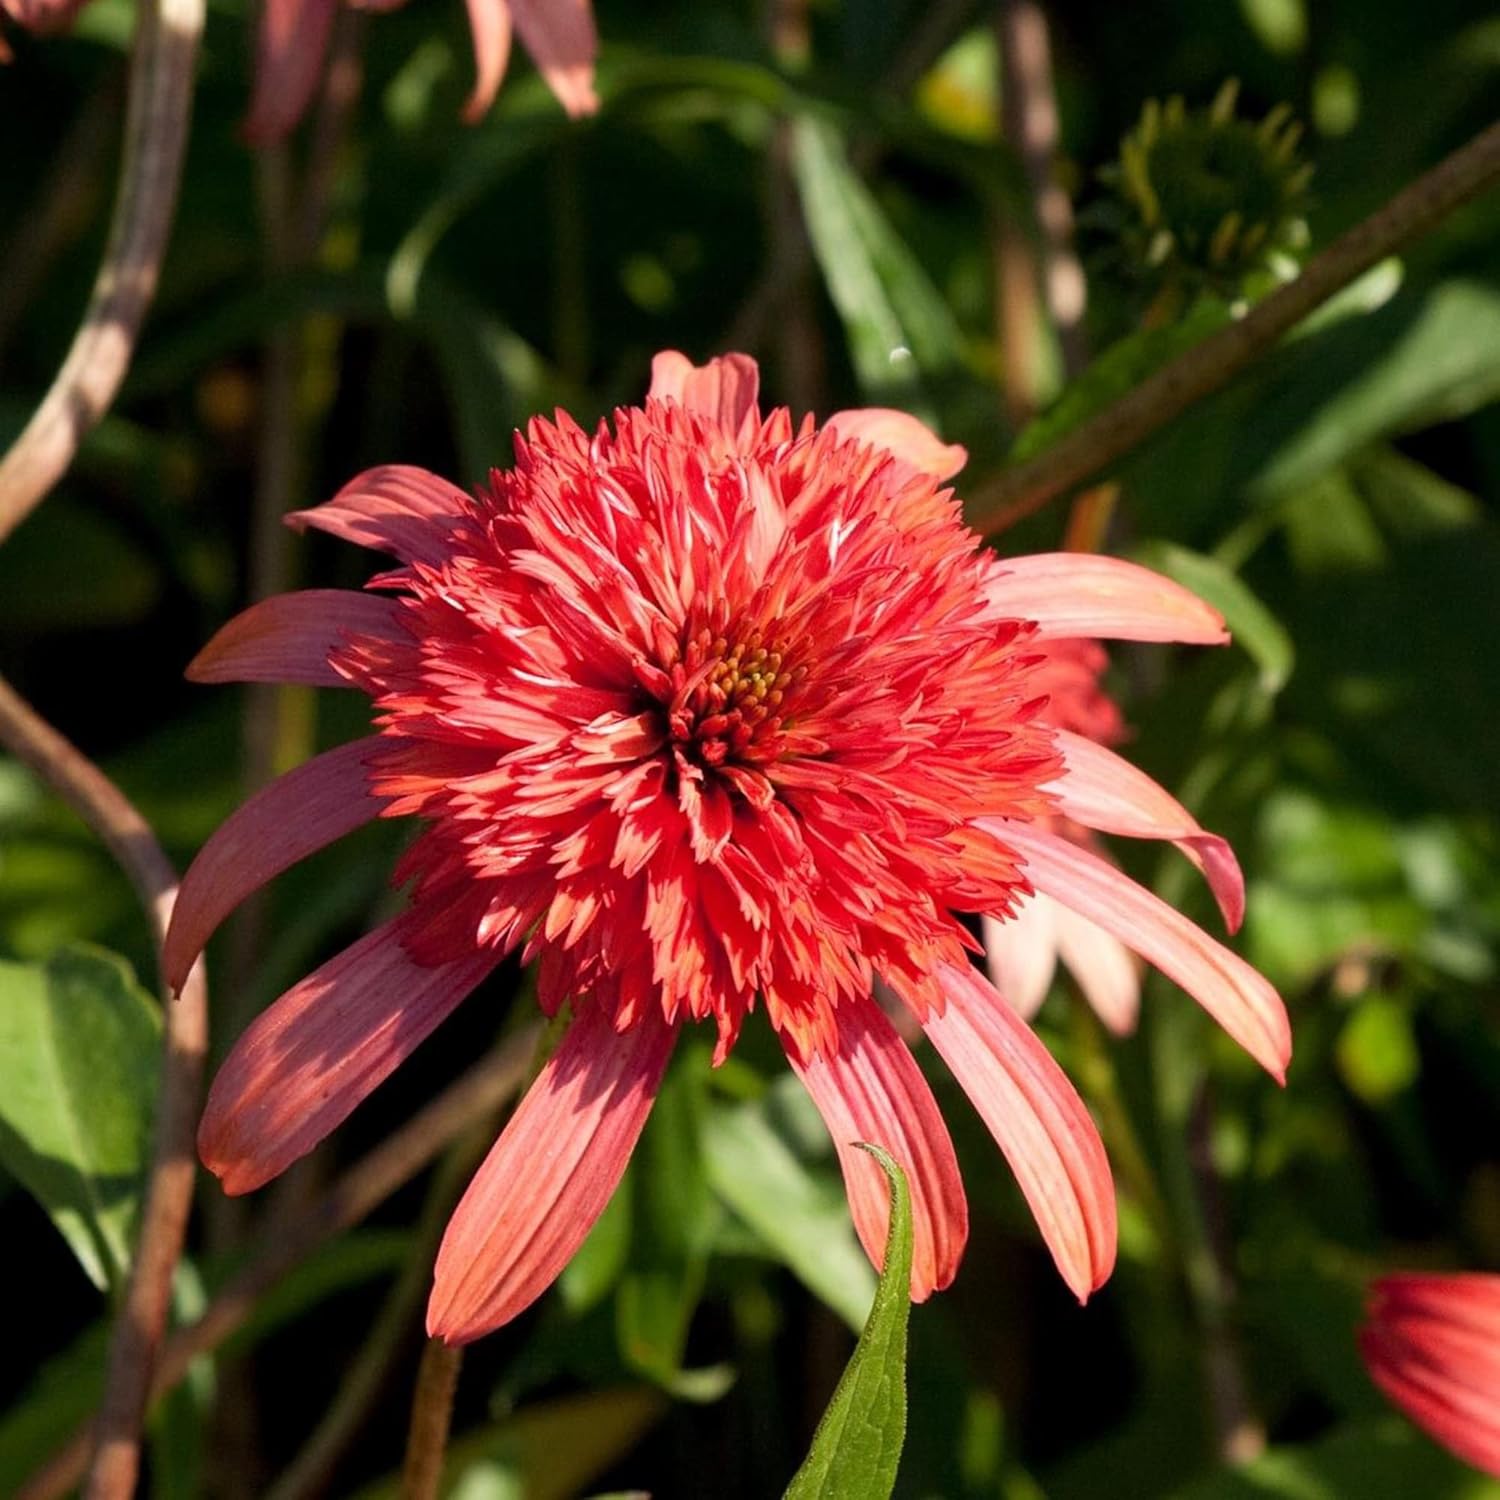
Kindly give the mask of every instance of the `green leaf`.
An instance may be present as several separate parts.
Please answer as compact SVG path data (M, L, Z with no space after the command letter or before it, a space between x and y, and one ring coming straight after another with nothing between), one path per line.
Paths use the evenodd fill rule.
M1138 560L1176 580L1221 611L1236 643L1246 651L1259 667L1261 688L1270 695L1278 692L1290 676L1294 662L1294 649L1290 636L1271 612L1234 573L1218 560L1167 542L1151 542L1139 550Z
M817 1174L802 1161L770 1121L763 1101L743 1105L710 1109L705 1119L703 1143L707 1173L713 1189L807 1287L857 1331L871 1306L875 1276L854 1237L844 1194L835 1172Z
M832 299L845 326L852 360L864 391L908 404L921 377L959 364L960 337L949 310L912 252L901 240L849 162L837 133L825 123L804 115L792 127L792 161L809 233Z
M788 1500L887 1500L894 1488L906 1431L905 1375L912 1252L912 1223L909 1191L902 1168L882 1148L865 1143L858 1143L877 1160L891 1185L891 1216L885 1263L864 1331L815 1434L810 1453L785 1493Z
M102 1289L119 1282L128 1268L132 1230L148 1158L160 1049L160 1015L126 962L103 950L79 945L65 949L42 965L0 963L0 1141L0 1161L40 1201L94 1283Z

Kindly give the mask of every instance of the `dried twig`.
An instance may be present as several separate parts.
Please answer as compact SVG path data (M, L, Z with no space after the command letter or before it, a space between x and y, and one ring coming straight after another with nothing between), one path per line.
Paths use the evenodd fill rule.
M204 0L144 0L139 7L120 183L109 239L87 311L66 358L36 412L0 462L0 541L22 522L67 470L85 433L98 422L113 400L130 362L139 329L154 294L171 225L190 118L192 86L204 15Z
M122 1500L133 1492L139 1464L141 1426L169 1309L173 1273L182 1252L195 1177L194 1135L207 1039L206 983L200 959L177 1000L166 997L164 1048L152 1167L125 1300L112 1332L103 1403L93 1433L97 1445L86 1491L91 1500ZM102 838L131 880L150 916L158 948L163 941L177 889L177 876L143 817L104 774L26 704L4 680L0 678L0 741L42 777Z
M1299 276L1257 304L1243 317L1193 347L1038 456L1005 470L969 495L969 519L981 532L994 533L1030 514L1133 449L1196 402L1224 386L1331 295L1410 240L1433 228L1450 212L1500 180L1500 123L1493 124L1414 182L1312 259Z

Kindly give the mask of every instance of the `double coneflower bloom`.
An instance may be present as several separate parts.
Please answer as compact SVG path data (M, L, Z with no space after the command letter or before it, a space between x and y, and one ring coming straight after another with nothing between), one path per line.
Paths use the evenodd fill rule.
M826 1121L839 1154L857 1231L878 1265L888 1225L885 1177L854 1141L883 1145L910 1177L916 1229L911 1291L918 1300L953 1279L967 1234L967 1208L949 1136L920 1069L871 994L877 974L901 999L955 1074L1007 1157L1065 1280L1082 1299L1111 1272L1117 1226L1110 1173L1091 1116L1048 1052L969 959L978 948L955 913L1009 917L1039 894L1128 946L1181 984L1278 1079L1291 1051L1286 1012L1266 980L1065 830L1088 829L1177 842L1223 886L1239 884L1232 858L1164 790L1096 740L1048 722L1046 642L1084 638L1221 643L1221 617L1175 584L1120 560L1067 554L1001 560L980 546L945 484L966 457L903 413L858 410L817 425L758 408L755 362L732 355L699 368L673 352L657 357L648 398L590 434L561 413L518 436L516 464L474 497L417 468L377 468L294 521L395 556L366 592L311 591L264 600L227 625L192 664L198 681L281 681L360 689L373 701L376 733L307 762L252 798L211 837L184 881L167 946L168 977L179 983L213 929L242 898L291 864L374 817L415 817L420 829L396 871L408 908L293 987L242 1036L214 1082L199 1135L202 1158L234 1194L256 1188L316 1145L513 950L537 962L541 1008L570 1016L559 1043L457 1207L438 1258L428 1327L451 1342L472 1339L514 1316L547 1289L619 1183L683 1027L710 1022L721 1059L758 1006Z

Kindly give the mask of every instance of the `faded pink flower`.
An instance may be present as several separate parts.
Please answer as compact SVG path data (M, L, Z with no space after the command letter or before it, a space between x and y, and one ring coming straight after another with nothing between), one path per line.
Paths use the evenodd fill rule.
M995 985L1025 1019L1032 1019L1046 998L1059 960L1068 968L1088 1004L1113 1033L1126 1036L1134 1030L1140 1009L1140 968L1127 943L1088 916L1039 891L1005 917L985 916L982 925L987 971ZM1097 641L1077 638L1044 642L1038 648L1044 658L1033 677L1036 689L1048 695L1043 720L1069 735L1110 748L1125 739L1125 725L1117 707L1099 683L1108 658ZM1230 932L1237 931L1244 913L1244 886L1238 864L1227 842L1203 831L1184 808L1154 784L1150 796L1163 828L1176 824L1176 843L1205 874ZM1096 858L1109 858L1094 830L1111 830L1109 807L1099 804L1090 822L1057 815L1049 823L1053 831ZM1089 753L1085 745L1074 742L1074 760Z
M546 82L569 115L576 117L592 113L599 107L592 83L598 44L590 0L466 0L475 53L476 81L463 115L470 124L482 117L493 101L508 66L513 29L518 32ZM322 73L339 0L264 0L258 41L254 92L245 131L248 140L261 144L281 139L294 128L310 104ZM380 12L396 8L406 0L346 0L356 8Z
M1378 1278L1371 1286L1367 1322L1359 1334L1360 1352L1374 1382L1412 1421L1467 1463L1500 1478L1500 1275L1477 1273L1397 1273Z
M38 34L47 35L66 29L87 0L0 0L0 16L7 17L17 24ZM11 57L2 35L0 35L0 62L8 61Z
M968 958L974 944L953 912L1008 913L1037 890L1085 914L1179 980L1278 1078L1291 1051L1286 1011L1266 980L1113 867L1054 832L1052 818L1191 845L1201 836L1150 781L1106 749L1050 727L1040 715L1038 643L1061 635L1222 642L1219 615L1173 583L1116 559L1046 556L1000 561L977 544L944 480L966 457L901 412L840 413L822 425L759 409L755 362L733 354L699 369L673 352L656 357L648 399L588 433L561 413L516 437L516 464L474 497L417 468L377 468L293 520L397 556L366 593L314 591L268 599L227 624L189 668L198 681L287 681L361 689L377 711L374 735L317 757L255 795L210 838L184 880L165 954L174 984L233 906L281 870L374 816L415 816L421 829L395 874L410 889L407 909L289 990L239 1040L214 1082L198 1138L203 1159L233 1193L255 1189L317 1144L511 951L537 960L540 1005L570 1024L455 1211L437 1261L428 1327L451 1342L473 1339L512 1318L551 1285L609 1199L640 1134L682 1026L711 1021L721 1059L758 1006L830 1128L861 1241L878 1265L887 1231L887 1183L856 1140L882 1144L907 1170L915 1209L914 1299L952 1281L967 1237L967 1207L950 1139L920 1069L870 993L879 973L947 1061L1007 1157L1065 1280L1081 1299L1108 1276L1116 1253L1114 1192L1096 1127L1057 1064Z

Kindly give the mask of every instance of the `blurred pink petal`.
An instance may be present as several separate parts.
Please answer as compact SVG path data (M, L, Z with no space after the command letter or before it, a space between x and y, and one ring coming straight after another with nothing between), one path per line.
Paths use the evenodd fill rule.
M942 1014L929 1013L923 1027L991 1132L1012 1169L1065 1282L1082 1302L1108 1278L1114 1266L1117 1228L1114 1189L1104 1149L1089 1113L1057 1063L1005 1000L971 967L946 966L939 974L946 1004Z
M723 432L743 438L758 420L759 371L756 362L745 355L733 354L711 359L706 366L696 366L678 351L665 351L654 356L648 399L674 400L692 412L718 425Z
M551 90L568 114L575 118L596 112L600 104L594 90L594 65L598 50L598 40L590 0L508 0L517 32Z
M1055 914L1055 940L1059 957L1071 973L1089 1006L1112 1033L1121 1037L1133 1032L1137 1023L1140 999L1140 973L1130 951L1117 939L1083 916L1058 903L1049 902Z
M649 1114L678 1033L654 1014L620 1034L603 1007L590 1004L572 1022L558 1047L511 1118L455 1210L439 1250L427 1319L428 1333L453 1345L469 1342L515 1317L551 1285L588 1233L617 1186Z
M186 668L185 677L197 683L255 682L288 683L344 688L353 685L328 663L329 652L346 643L350 632L389 639L399 630L397 605L390 599L349 590L317 589L272 596L245 609L220 628Z
M1243 919L1245 903L1244 881L1236 857L1227 841L1202 829L1188 811L1150 777L1117 754L1087 738L1059 729L1055 735L1065 761L1064 774L1048 785L1065 817L1090 829L1126 837L1168 840L1176 844L1205 876L1231 933L1237 931Z
M476 82L463 111L464 122L474 124L482 117L492 104L508 66L512 36L511 10L506 0L466 0L472 36L476 69Z
M1225 1031L1282 1083L1291 1052L1290 1023L1279 995L1259 973L1188 920L1110 864L1056 834L1011 821L981 819L979 824L1023 856L1025 872L1036 888L1089 919L1164 972L1205 1007Z
M1023 1019L1031 1020L1041 1008L1054 978L1058 949L1055 932L1055 905L1042 895L1036 894L1028 898L1021 898L1016 908L1004 918L985 915L982 919L982 935L988 975L1000 994Z
M1390 1400L1420 1427L1466 1462L1500 1479L1500 1275L1473 1273L1405 1273L1382 1277L1372 1284L1367 1322L1359 1336L1360 1350L1372 1378Z
M449 554L452 532L467 522L473 503L459 488L418 467L386 464L366 471L344 486L334 498L319 506L287 514L286 522L296 530L317 529L362 546L391 553L403 562L439 562Z
M1155 572L1117 558L1081 553L1054 553L1004 559L994 571L987 591L990 604L1002 617L1034 620L1039 625L1038 640L1080 637L1218 645L1230 640L1220 613L1195 595Z
M814 1100L835 1143L856 1229L875 1268L882 1268L889 1223L889 1187L884 1173L868 1153L853 1144L861 1141L883 1146L905 1171L911 1191L914 1225L911 1297L918 1302L951 1283L967 1240L967 1206L952 1143L929 1087L906 1046L874 1001L841 1007L838 1013L838 1051L801 1061L789 1047L788 1059Z
M353 741L309 760L256 792L216 829L195 858L180 886L163 952L163 970L167 983L176 992L215 929L244 899L286 869L377 816L386 803L370 793L367 760L386 744L378 738Z
M903 411L883 408L864 408L836 412L824 424L842 439L858 441L887 450L914 467L940 481L953 478L969 460L967 450L960 445L945 443L917 418Z
M257 1018L234 1047L213 1081L197 1139L201 1158L231 1195L257 1188L315 1147L446 1018L499 961L500 954L483 949L447 964L428 966L413 961L402 944L405 916L376 929L297 984Z
M243 133L253 145L268 145L287 136L302 116L319 86L338 0L262 0L252 100Z

